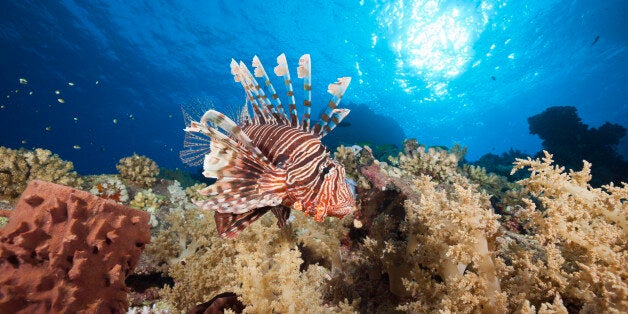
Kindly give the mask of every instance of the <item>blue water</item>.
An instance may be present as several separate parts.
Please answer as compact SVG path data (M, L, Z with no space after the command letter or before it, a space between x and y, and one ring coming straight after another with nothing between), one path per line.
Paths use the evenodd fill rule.
M341 75L354 78L342 102L353 109L347 120L351 125L334 131L329 139L332 143L369 142L401 144L403 137L413 137L428 145L451 145L458 142L469 147L467 159L473 160L488 152L499 153L513 148L532 154L541 149L541 139L529 134L527 118L553 106L575 106L584 122L595 128L607 121L628 126L628 26L628 2L619 0L588 1L440 1L436 0L394 1L30 1L0 1L0 145L11 147L44 147L73 162L80 174L114 172L118 160L135 152L152 157L161 167L183 167L178 155L184 138L180 106L198 101L226 110L242 103L245 97L239 83L234 83L228 67L232 57L249 63L256 53L268 69L275 65L275 57L284 51L293 70L301 54L312 54L314 114L327 103L326 86Z

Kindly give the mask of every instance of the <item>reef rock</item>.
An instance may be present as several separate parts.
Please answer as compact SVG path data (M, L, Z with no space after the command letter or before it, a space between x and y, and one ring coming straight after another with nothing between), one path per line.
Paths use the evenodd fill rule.
M150 240L149 225L150 214L72 188L34 179L26 188L12 213L6 226L0 230L0 313L49 313L54 312L69 313L81 311L92 313L116 313L125 312L128 306L125 280L133 271L145 246Z

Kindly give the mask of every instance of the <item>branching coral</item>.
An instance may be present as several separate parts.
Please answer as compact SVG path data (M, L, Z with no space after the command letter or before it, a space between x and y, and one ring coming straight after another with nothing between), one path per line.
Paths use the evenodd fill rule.
M393 165L398 164L399 168L407 175L412 176L417 176L421 174L429 175L439 180L447 180L454 176L460 159L463 153L464 149L458 147L456 150L452 151L435 147L431 147L427 150L422 146L414 147L414 145L405 144L405 153L399 155L398 159L394 158L389 158Z
M63 160L57 155L48 150L38 148L33 151L23 149L15 150L3 147L0 147L0 198L15 199L25 188L27 183L34 179L38 179L74 187L81 186L82 180L73 169L73 163L68 161Z
M244 311L249 313L268 312L297 313L305 309L314 312L327 312L343 309L347 309L347 305L337 307L324 305L324 293L325 279L330 273L330 269L310 263L304 268L304 260L297 243L301 242L320 257L330 252L339 255L336 251L340 241L334 235L343 232L332 231L327 227L316 227L319 232L330 232L331 239L305 226L290 222L282 229L278 229L273 218L269 216L263 217L260 223L253 224L235 240L226 240L218 237L213 217L196 209L191 209L184 211L174 211L167 216L166 223L170 227L161 232L147 248L149 255L168 266L168 274L176 280L174 287L167 287L161 292L177 310L186 310L223 292L235 292L246 306ZM327 246L327 243L318 243L317 239L331 243L337 248ZM313 239L299 241L297 235Z
M492 213L488 195L479 192L472 186L455 183L448 189L442 189L428 176L422 175L414 182L421 195L419 201L408 200L406 204L406 217L401 227L407 235L407 253L415 263L424 267L412 269L410 278L404 279L404 284L417 300L405 305L403 309L413 311L430 311L443 308L456 312L478 311L503 312L506 308L506 295L502 293L496 271L496 263L491 253L492 242L499 226L496 215ZM425 267L443 278L443 283L435 283L425 271Z
M245 309L246 313L274 312L279 313L297 313L305 309L313 313L331 312L331 308L324 305L323 292L325 277L329 272L326 268L316 265L311 265L301 272L300 268L302 263L301 254L294 240L291 228L285 228L277 231L273 221L269 219L263 219L261 223L252 225L252 230L247 230L235 243L235 247L238 253L235 260L238 279L242 284L235 289L236 293L242 296L243 303L247 305Z
M527 269L523 273L519 267L514 268L509 283L513 293L517 292L518 297L525 298L534 304L548 302L547 297L559 293L565 305L588 313L615 311L625 312L628 308L628 284L626 284L628 259L626 212L628 205L628 186L617 187L612 184L601 188L593 188L589 185L590 175L590 164L585 162L582 171L565 173L564 168L553 165L552 155L544 151L544 159L518 159L513 170L529 168L531 172L530 178L521 181L540 202L541 211L536 210L536 205L530 201L526 213L529 218L528 229L534 230L533 239L539 244L535 250L525 250L521 248L511 248L512 254L517 254L522 258L514 262ZM521 288L521 283L527 283L525 290Z
M356 147L346 147L342 145L335 150L334 154L334 158L344 165L346 174L346 177L351 179L357 182L358 178L358 172L355 161L356 157L357 151Z
M130 181L143 187L150 187L155 183L156 177L159 173L159 169L156 163L152 160L145 156L141 156L134 154L133 156L122 158L116 166L122 178Z
M175 285L171 287L165 287L161 293L172 307L180 311L186 311L195 305L206 301L223 292L233 292L237 285L236 276L237 269L234 267L236 251L229 241L218 237L212 216L203 214L197 208L184 211L174 211L167 215L165 222L169 227L161 231L147 248L148 256L155 260L155 264L163 265L168 275L175 279Z

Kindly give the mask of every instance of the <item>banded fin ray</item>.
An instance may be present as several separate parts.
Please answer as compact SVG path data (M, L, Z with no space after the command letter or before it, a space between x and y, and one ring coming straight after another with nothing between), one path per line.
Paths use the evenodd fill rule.
M322 115L319 121L312 130L312 134L318 135L322 137L325 130L325 126L329 124L334 110L336 110L347 88L351 81L351 77L340 77L337 82L328 85L328 92L333 96L328 103L326 110ZM338 115L338 125L345 117Z
M234 77L235 82L240 82L245 92L248 101L251 105L253 109L253 123L259 124L260 123L265 123L264 115L262 113L263 108L261 108L255 97L251 92L245 77L239 64L232 58L230 66L231 68L231 73Z
M270 101L266 96L263 90L255 78L251 73L247 66L240 60L239 66L244 77L248 85L249 91L258 101L262 113L266 122L264 123L277 123L276 116L276 110L273 105Z
M308 131L310 128L311 106L311 93L312 89L311 80L311 59L309 54L305 54L300 57L299 62L299 66L297 69L297 77L303 79L304 98L303 102L304 110L302 122L302 126L303 130Z
M257 55L253 57L252 65L254 69L254 73L255 77L262 77L264 80L264 85L267 90L271 96L271 101L275 101L275 107L279 116L281 121L285 124L289 121L284 107L269 77Z
M331 132L335 127L339 125L342 120L350 113L350 110L345 108L343 108L333 109L331 118L328 124L324 126L321 132L321 137L323 137Z
M290 116L291 126L297 128L299 127L299 120L298 113L296 107L296 103L288 66L286 57L283 53L277 57L277 61L278 65L274 69L274 73L279 76L283 77L285 86L287 90L287 95L291 98L288 106L290 112Z
M228 135L232 135L234 137L248 149L252 151L263 159L267 159L266 158L259 149L255 146L250 138L242 130L235 122L225 115L215 110L208 110L201 118L199 122L201 125L205 125L209 122L219 127L225 131Z

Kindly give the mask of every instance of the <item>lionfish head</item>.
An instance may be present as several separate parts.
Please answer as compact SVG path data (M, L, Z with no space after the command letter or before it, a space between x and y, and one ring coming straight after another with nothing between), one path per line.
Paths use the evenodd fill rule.
M325 216L329 216L341 218L348 214L352 213L356 210L355 201L352 189L345 177L345 171L344 166L335 160L329 158L324 161L319 168L319 172L323 181L318 196L318 204L322 205L325 209L323 217L315 217L321 219Z

